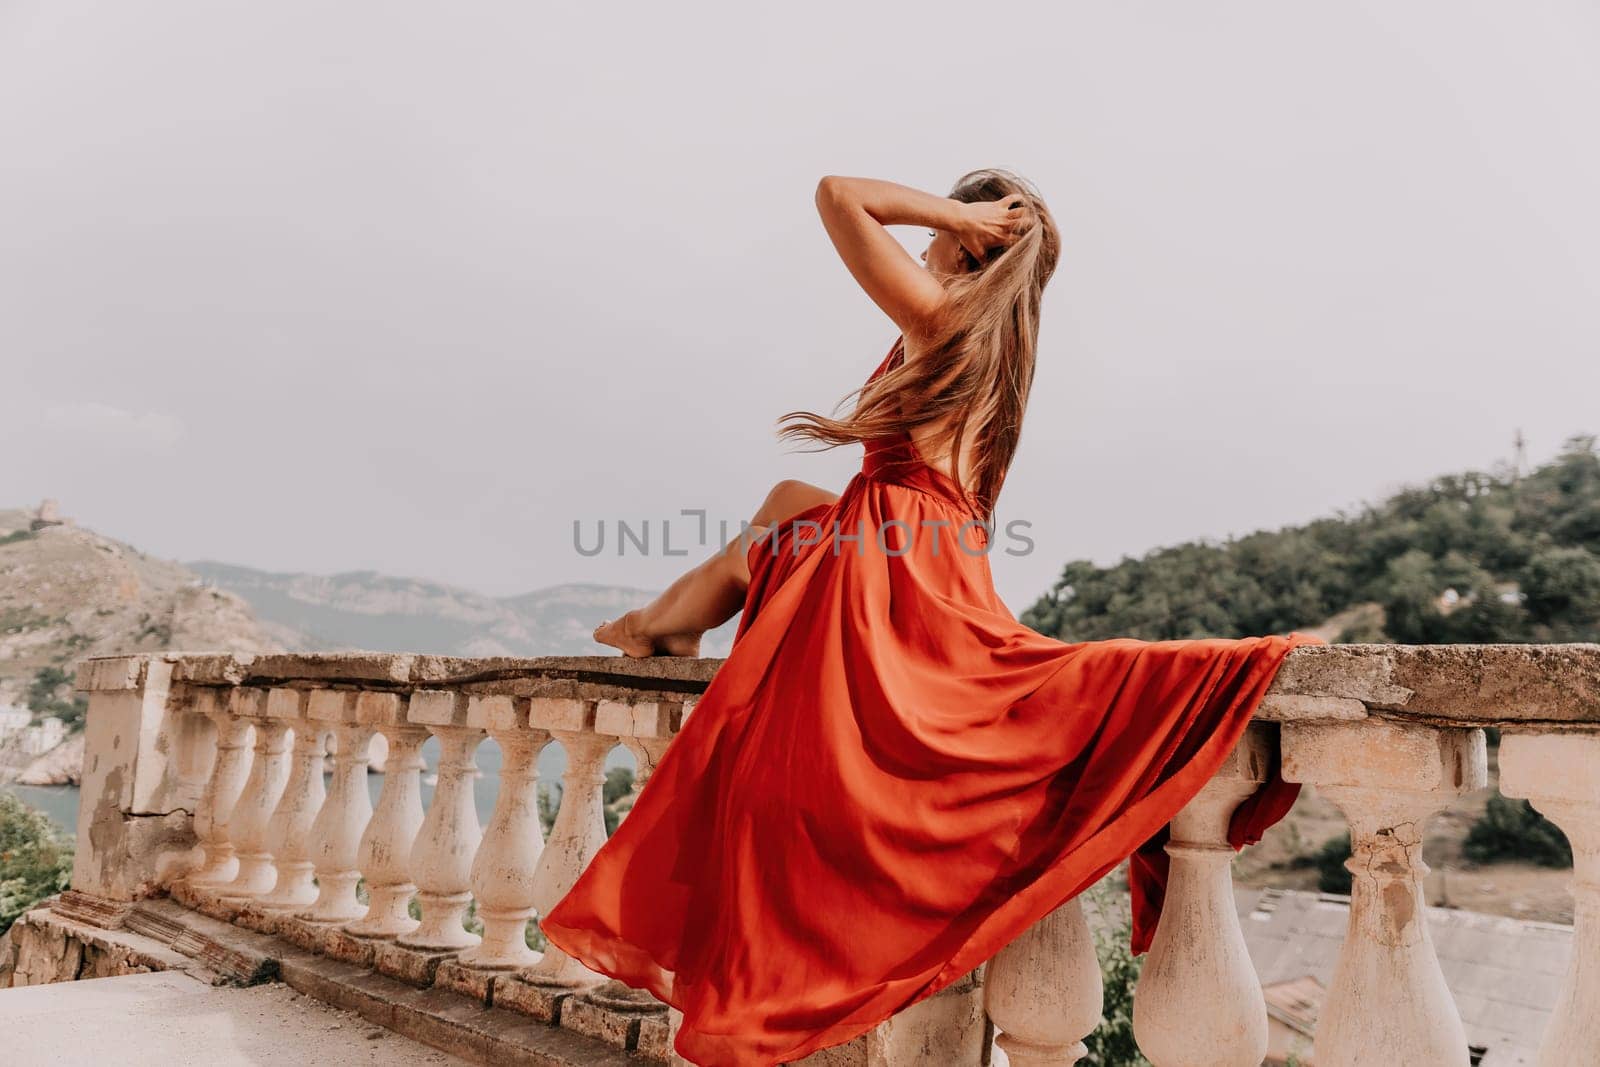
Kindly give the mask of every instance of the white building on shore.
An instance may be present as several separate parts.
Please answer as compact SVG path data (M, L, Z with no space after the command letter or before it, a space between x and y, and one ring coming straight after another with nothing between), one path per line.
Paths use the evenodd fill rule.
M28 708L7 703L0 703L0 744L5 743L10 736L20 732L28 727L32 722L33 714Z
M25 757L38 756L50 751L65 741L67 732L65 723L57 717L47 717L34 724L32 711L25 707L0 703L0 749L9 749Z

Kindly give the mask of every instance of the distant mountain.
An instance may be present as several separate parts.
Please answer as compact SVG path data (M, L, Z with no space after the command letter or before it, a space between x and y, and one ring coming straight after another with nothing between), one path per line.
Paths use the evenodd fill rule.
M590 637L596 624L650 600L653 591L591 584L563 585L500 599L430 581L359 571L326 576L270 572L211 561L185 565L157 558L61 518L50 501L38 509L0 509L0 703L63 719L74 733L80 728L87 702L72 690L73 664L85 656L150 651L299 651L357 649L479 656L606 655L612 652ZM34 772L15 744L0 743L0 779ZM75 780L82 742L70 741L53 755L77 744L47 775L49 781ZM701 651L710 657L728 654L737 619L706 635Z
M215 585L246 600L260 618L306 635L315 647L424 652L469 656L604 655L611 651L593 641L591 633L598 623L649 601L653 591L594 584L565 584L501 599L428 580L357 571L328 575L271 572L207 560L185 565ZM701 648L704 655L726 655L737 621L709 633Z
M242 598L219 589L177 563L149 556L130 546L60 519L48 504L37 510L0 509L0 704L30 709L36 718L59 717L75 730L81 723L86 701L72 690L73 664L85 656L163 650L244 652L307 647L307 639L294 630L261 622ZM29 762L13 744L0 745L0 779L16 772ZM61 771L61 781L76 776L70 765Z

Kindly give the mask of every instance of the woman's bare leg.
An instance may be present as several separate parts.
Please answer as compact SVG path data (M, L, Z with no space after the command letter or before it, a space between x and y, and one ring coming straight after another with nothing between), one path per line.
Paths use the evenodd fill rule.
M725 622L742 608L750 580L748 551L774 523L820 503L833 503L838 495L803 482L787 481L776 484L752 519L749 529L720 551L674 581L661 595L644 607L602 624L594 632L595 641L618 648L627 655L638 657L653 655L697 656L703 633Z
M749 547L766 532L766 527L752 525L744 535L733 539L728 546L675 580L664 592L646 606L602 624L594 632L595 641L618 648L627 655L637 657L656 655L697 656L702 633L729 620L742 606L750 579L747 557Z

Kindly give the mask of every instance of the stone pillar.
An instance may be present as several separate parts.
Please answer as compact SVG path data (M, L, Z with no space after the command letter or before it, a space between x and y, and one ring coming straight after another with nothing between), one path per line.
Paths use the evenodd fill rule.
M447 691L418 690L411 695L407 716L410 722L426 727L440 742L441 756L434 796L409 855L409 868L416 884L421 920L416 930L397 939L402 947L430 950L451 950L478 944L480 938L466 931L462 924L471 900L471 868L482 835L473 798L473 780L477 769L472 755L485 734L467 723L465 694Z
M535 877L533 893L540 915L547 914L572 886L606 839L603 810L604 758L618 742L617 736L596 734L596 702L591 700L535 697L531 702L530 725L545 729L563 745L568 761L562 780L562 801ZM537 965L523 974L527 980L567 988L587 987L603 979L553 944L548 946Z
M1459 1013L1443 978L1427 926L1422 882L1427 869L1421 857L1425 821L1458 797L1486 785L1486 751L1483 731L1446 729L1375 719L1336 723L1285 723L1282 738L1285 778L1312 785L1342 810L1351 827L1353 884L1347 937L1318 1022L1313 1059L1331 1067L1387 1067L1400 1063L1428 1064L1433 1067L1469 1067L1467 1044Z
M369 900L366 916L345 926L346 932L363 937L392 938L412 932L418 924L409 916L409 903L416 890L410 871L409 853L424 821L419 775L425 764L419 751L428 736L427 729L407 722L405 697L392 693L362 692L356 702L357 721L375 727L388 742L384 778L375 812L361 837L356 859L361 876L365 879Z
M206 689L196 694L197 710L213 722L216 756L194 817L195 832L205 852L203 864L185 878L189 886L212 888L229 882L237 875L238 867L235 844L229 837L227 823L244 787L249 767L250 750L246 747L252 728L250 722L233 716L229 691Z
M170 689L165 714L169 751L162 782L158 789L155 803L164 810L184 809L198 812L215 762L217 737L213 719L205 712L216 703L216 690L203 687L195 687L174 683ZM204 855L198 844L189 852L183 871L184 875L198 866Z
M599 700L596 709L596 729L599 734L616 736L636 759L635 791L643 790L657 763L681 726L684 714L683 703L656 701L632 703L614 700Z
M310 722L334 730L335 748L332 777L325 800L310 830L310 852L317 884L317 898L310 908L300 913L301 917L314 922L348 922L363 917L364 909L354 893L360 876L357 866L359 844L373 812L367 784L369 744L375 728L356 719L358 694L350 691L318 690L311 693L307 711Z
M1264 997L1239 924L1230 871L1234 850L1227 840L1232 812L1265 781L1276 736L1265 726L1251 726L1215 776L1171 822L1169 839L1170 873L1162 914L1134 996L1133 1025L1139 1049L1157 1067L1258 1067L1266 1055L1268 1030Z
M1500 787L1505 796L1527 799L1567 835L1574 855L1573 891L1575 908L1573 952L1561 992L1540 1045L1538 1067L1567 1067L1575 1064L1600 1063L1600 733L1541 734L1509 732L1503 734L1499 752Z
M636 758L635 793L643 789L682 722L683 704L675 702L651 701L630 702L603 698L595 703L595 732L601 736L617 738ZM668 1021L668 1006L658 1000L647 990L633 988L611 979L593 986L569 1002L563 1013L563 1019L597 1009L600 1017L609 1019L618 1011L639 1017L641 1034L658 1032L670 1036L674 1031ZM585 969L575 974L581 979L593 973ZM563 966L570 968L576 965L569 958ZM938 1034L940 1039L950 1039L948 1032ZM604 777L602 752L602 799Z
M72 888L108 900L129 901L154 892L182 867L195 842L190 812L200 799L172 788L181 779L168 756L178 750L181 712L168 706L173 664L164 657L140 655L96 658L84 661L78 668L76 684L89 698Z
M1093 939L1084 918L1080 899L1075 897L1057 908L1000 951L989 961L984 988L985 1010L1000 1032L997 1041L1013 1067L1069 1067L1088 1053L1082 1039L1099 1025L1103 1008L1103 982Z
M268 825L267 844L276 874L274 888L257 902L260 909L277 912L294 912L308 907L317 900L318 890L314 884L310 845L311 830L325 800L324 768L327 734L326 726L307 717L309 694L303 690L276 688L269 691L268 714L289 724L294 733L290 773Z
M459 958L461 965L486 969L515 969L535 963L540 956L526 945L526 924L534 913L533 876L544 847L537 803L537 755L549 741L549 733L528 726L529 701L505 696L471 697L467 711L468 725L487 732L501 749L502 761L499 790L491 820L479 846L471 870L471 883L484 929L481 943L464 951Z
M268 715L268 690L254 687L241 687L232 690L232 709L236 717L249 721L254 728L255 742L250 769L244 788L230 816L226 832L235 843L239 861L238 873L232 881L217 889L222 898L248 899L260 896L272 889L277 877L267 843L269 821L281 796L289 774L288 759L290 722L281 717Z

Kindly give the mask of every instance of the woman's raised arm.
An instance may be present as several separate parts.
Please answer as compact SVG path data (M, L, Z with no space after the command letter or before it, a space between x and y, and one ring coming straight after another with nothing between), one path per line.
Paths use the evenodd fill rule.
M923 268L885 228L891 225L917 225L962 234L967 225L966 204L885 180L829 175L819 180L815 200L825 228L849 271L869 296L909 338L925 334L943 309L947 291L929 271Z

